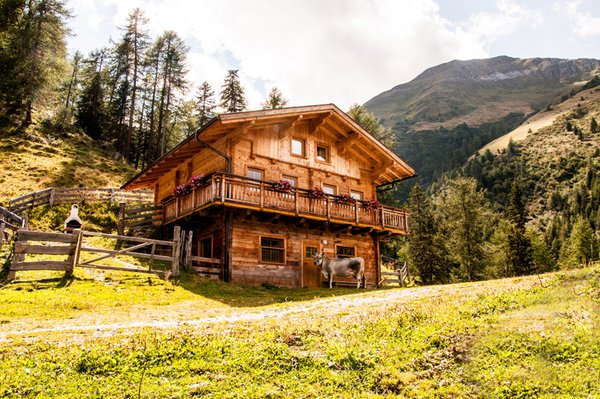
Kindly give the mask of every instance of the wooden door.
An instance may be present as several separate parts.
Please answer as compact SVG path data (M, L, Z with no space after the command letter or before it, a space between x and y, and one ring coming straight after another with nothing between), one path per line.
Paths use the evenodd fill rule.
M319 252L319 247L318 243L314 242L304 242L303 249L303 286L305 287L316 288L321 286L321 276L320 272L317 267L314 263L314 255Z

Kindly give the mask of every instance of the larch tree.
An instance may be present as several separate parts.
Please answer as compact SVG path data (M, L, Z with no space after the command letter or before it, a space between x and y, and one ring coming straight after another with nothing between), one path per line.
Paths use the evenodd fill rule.
M205 126L215 115L216 102L215 97L215 93L209 83L205 81L198 89L196 99L196 103L197 115L199 127Z
M485 199L484 192L478 189L476 180L472 178L456 178L445 182L440 193L435 198L441 226L441 232L444 236L449 257L459 265L458 278L462 280L472 281L484 279L485 257L483 245L487 237L492 215L489 205Z
M375 115L369 112L362 106L358 104L354 104L350 108L347 113L350 117L366 131L382 143L388 148L393 149L396 145L396 137L393 131L389 128L384 127L375 116Z
M7 0L0 7L2 11L8 13L2 19L1 28L3 32L0 38L3 48L2 53L6 53L7 47L10 54L9 58L2 61L8 68L3 78L9 86L7 101L10 105L11 111L24 116L24 122L27 126L33 122L32 115L34 106L46 102L58 89L60 78L65 68L66 54L66 37L69 33L66 23L70 15L63 0L33 0L21 1Z
M220 94L221 99L220 106L226 112L230 113L239 112L245 110L247 106L243 87L241 85L238 75L238 70L229 70L222 86L222 90Z
M284 98L282 93L277 87L273 87L268 94L267 98L262 105L263 110L269 109L273 109L282 108L288 104L288 100Z
M527 236L525 235L526 231L525 226L527 219L527 212L522 194L516 182L512 185L507 212L508 219L511 224L511 228L508 237L509 259L512 275L526 275L533 273L533 261L531 244Z
M421 280L424 284L443 283L448 282L450 272L449 263L445 261L444 253L433 212L431 202L427 195L422 190L420 185L416 184L411 192L409 203L411 233L409 236L409 248L408 252L411 264L416 269Z
M84 77L84 82L81 95L78 99L76 113L76 125L82 128L87 135L96 140L105 139L105 128L107 120L105 100L105 93L102 69L106 50L94 51L87 60L84 60L84 67L82 73Z

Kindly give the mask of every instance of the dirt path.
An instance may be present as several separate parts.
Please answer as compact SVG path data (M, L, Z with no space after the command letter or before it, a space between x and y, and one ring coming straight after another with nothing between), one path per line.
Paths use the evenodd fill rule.
M187 301L162 307L151 307L130 309L125 313L112 313L108 315L84 314L76 318L38 321L33 325L27 320L19 320L6 324L0 325L0 342L4 343L22 339L34 341L54 338L68 341L90 335L94 337L118 334L131 334L144 328L163 330L184 327L196 328L201 326L292 321L296 323L326 317L348 318L368 316L397 306L409 306L412 302L422 299L448 298L457 293L470 292L474 298L477 294L512 290L536 285L537 281L531 278L523 278L516 280L504 280L483 282L475 284L458 284L442 286L419 287L408 289L392 289L298 302L285 303L256 308L221 308L208 312L204 309L200 312L194 311L194 301Z

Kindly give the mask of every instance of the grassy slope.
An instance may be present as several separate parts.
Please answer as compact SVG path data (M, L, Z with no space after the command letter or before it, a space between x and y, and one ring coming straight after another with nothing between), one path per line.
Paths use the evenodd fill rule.
M303 398L466 397L524 398L595 397L600 390L600 272L596 269L584 269L545 276L542 283L535 277L456 285L357 293L347 289L300 290L240 287L216 282L181 281L178 286L155 278L126 276L121 274L79 275L74 281L40 280L15 282L0 289L0 338L0 397L134 397ZM24 328L30 329L69 326L74 321L103 322L120 321L125 328L132 321L180 320L233 315L271 310L270 316L244 322L216 321L164 329L130 328L103 330L18 332ZM300 312L302 306L312 306L310 311Z
M530 132L534 133L541 129L552 125L561 117L576 109L578 105L594 108L594 104L600 103L600 89L596 88L592 88L581 92L574 96L548 110L542 111L529 118L521 125L512 131L501 137L489 143L477 152L482 155L488 149L494 153L507 147L511 139L515 142L523 140L527 138Z
M34 191L50 187L118 187L126 181L134 172L133 168L121 162L114 160L108 152L101 149L86 136L79 134L66 134L59 138L47 135L37 131L21 132L9 131L5 128L0 128L0 203L7 203L9 199Z

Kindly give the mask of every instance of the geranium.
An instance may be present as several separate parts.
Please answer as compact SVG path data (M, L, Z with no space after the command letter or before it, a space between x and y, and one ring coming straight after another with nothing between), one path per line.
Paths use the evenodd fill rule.
M353 197L348 194L340 194L335 197L335 202L342 204L347 204L352 203L355 201Z
M186 184L187 185L194 189L201 187L205 182L204 180L204 176L202 175L198 175L191 177Z
M280 180L282 181L272 183L273 188L279 191L289 191L293 188L292 187L289 181L285 180Z
M364 200L360 201L361 204L364 208L369 209L377 209L381 206L379 201L375 199L367 199L369 200Z
M175 197L181 196L189 193L190 191L191 193L191 189L188 185L184 184L186 185L180 185L175 187L172 194Z
M321 199L325 197L325 194L323 190L316 187L309 191L309 196L312 198L317 199Z

